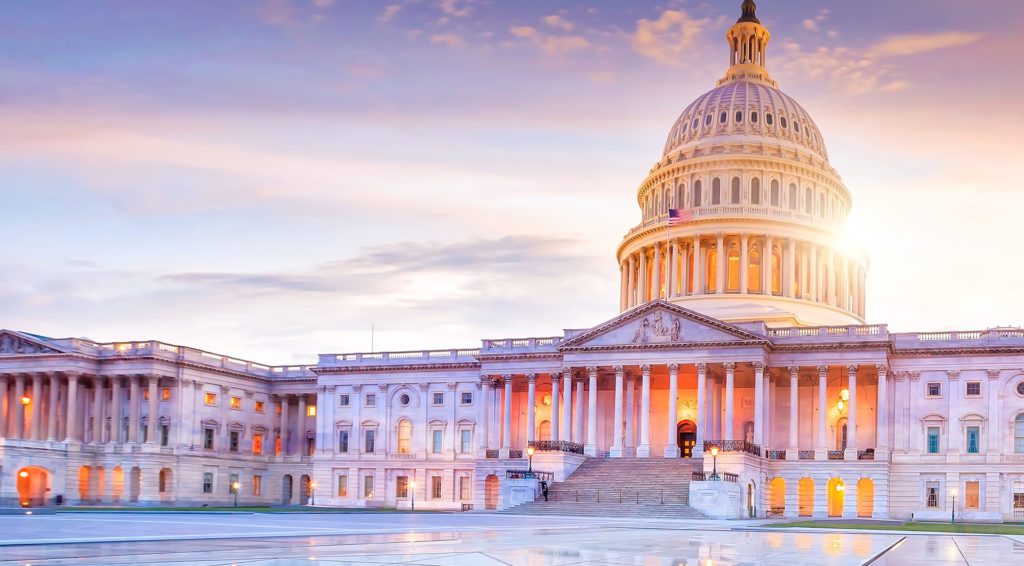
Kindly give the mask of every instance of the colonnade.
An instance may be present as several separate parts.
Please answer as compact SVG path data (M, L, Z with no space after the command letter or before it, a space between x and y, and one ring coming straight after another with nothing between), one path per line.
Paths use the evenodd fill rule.
M620 265L621 283L620 310L626 310L655 299L714 294L749 294L782 296L822 303L853 312L859 316L864 314L866 267L855 259L814 242L759 234L733 234L717 233L681 237L640 248L625 256Z
M761 453L761 448L776 447L772 458L825 460L830 457L830 438L827 432L837 421L829 414L828 375L837 368L842 371L848 396L841 411L848 431L843 459L854 460L863 455L858 444L858 396L858 375L862 380L872 372L877 379L875 445L872 449L884 454L888 452L886 365L862 369L859 365L792 366L770 370L764 361L744 362L727 361L714 363L698 362L651 365L571 368L549 371L552 404L550 433L547 438L536 438L536 425L533 408L537 406L538 374L482 376L485 404L480 449L499 449L504 455L514 448L524 448L538 440L575 442L583 445L585 454L593 456L606 450L610 457L652 457L652 436L664 436L663 458L679 457L678 435L679 380L681 367L697 373L694 457L701 457L705 440L737 447L732 449ZM652 430L651 381L654 368L668 374L665 431ZM817 426L813 446L802 446L800 442L801 410L812 412L815 407L801 407L800 392L817 385ZM598 439L598 395L612 395L612 431L610 441ZM737 410L736 397L737 370L740 366L746 380L753 381L753 409ZM524 446L513 446L512 412L525 410ZM522 379L527 383L526 407L513 407L513 385ZM788 386L788 423L780 413L779 386ZM614 375L613 388L599 389L599 373L607 374L609 368ZM498 446L493 446L487 427L500 417L500 429L494 436ZM787 430L787 437L771 438L771 430ZM752 423L749 438L736 424ZM779 419L779 427L774 426L773 419ZM495 387L492 400L489 387Z

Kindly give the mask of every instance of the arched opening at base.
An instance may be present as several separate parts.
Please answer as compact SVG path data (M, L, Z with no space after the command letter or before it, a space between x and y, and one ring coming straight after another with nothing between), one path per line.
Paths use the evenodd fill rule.
M831 478L827 484L828 500L828 507L827 511L829 517L841 517L843 512L844 504L844 498L845 486L843 482L840 478Z
M299 491L300 498L299 505L306 505L309 503L310 489L311 491L310 481L310 477L304 473L300 478L300 493Z
M873 480L866 478L861 478L857 484L857 497L858 517L863 518L871 518L873 514L874 488Z
M786 505L785 500L786 482L781 478L777 477L772 479L769 485L769 513L773 516L784 516Z
M809 517L813 516L814 508L814 495L815 485L813 479L804 477L798 482L798 503L799 511L798 515L802 517Z
M486 476L485 485L485 509L498 509L499 491L499 480L497 476L493 474Z
M696 443L696 426L692 421L686 420L678 422L677 429L677 442L680 452L680 457L685 458L692 458L693 454L693 450Z
M23 507L41 507L49 504L50 482L50 472L43 468L32 466L20 469L16 475L16 483L19 505Z
M282 488L281 505L290 505L292 500L293 490L293 477L289 474L284 474L282 481Z

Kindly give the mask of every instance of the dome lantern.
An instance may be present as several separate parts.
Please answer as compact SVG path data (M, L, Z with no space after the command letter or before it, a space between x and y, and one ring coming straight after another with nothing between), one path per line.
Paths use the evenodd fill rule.
M770 38L770 33L760 22L756 16L756 4L751 0L746 0L742 5L742 15L728 31L726 37L730 47L730 67L725 77L719 81L719 85L735 80L756 80L776 86L770 78L766 69L766 48Z

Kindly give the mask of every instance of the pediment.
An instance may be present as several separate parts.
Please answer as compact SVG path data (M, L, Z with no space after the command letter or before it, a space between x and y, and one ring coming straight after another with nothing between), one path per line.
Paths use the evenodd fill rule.
M763 343L767 341L765 337L736 326L665 301L661 300L648 303L638 308L634 309L565 341L559 346L559 350L660 347L673 345L683 347L695 344L713 344L717 345Z
M7 330L0 330L0 355L50 354L62 353L62 350L57 349L40 339L19 332Z

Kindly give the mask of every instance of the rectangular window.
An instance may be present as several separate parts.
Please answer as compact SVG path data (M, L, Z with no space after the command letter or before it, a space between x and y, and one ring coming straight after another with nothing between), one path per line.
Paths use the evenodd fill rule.
M930 454L939 454L939 439L940 427L927 427L927 452Z
M976 481L967 481L965 484L964 505L966 509L980 509L980 482Z
M347 475L339 475L337 481L337 497L347 497Z
M281 452L281 438L282 437L278 436L275 439L275 455L279 455Z
M235 486L239 484L238 480L239 478L238 474L229 474L228 490L228 494L233 494L237 488Z
M215 393L205 393L205 404L210 405L216 405L216 403L217 397Z
M317 409L315 405L309 405L311 406L307 406L307 416L311 417L315 417L317 413Z
M208 472L203 474L203 487L202 489L203 493L213 493L213 474Z
M265 405L264 401L255 401L254 404L254 408L255 412L260 413L264 413L265 408L264 410Z
M1013 510L1024 510L1024 493L1017 492L1013 494Z
M374 477L371 475L364 476L363 489L363 495L365 499L373 499L374 495Z
M163 388L162 391L161 399L165 401L166 401L170 400L171 396L171 389L169 388Z
M981 382L977 381L970 381L966 383L966 395L970 397L977 397L981 395Z
M369 453L375 452L375 430L366 430L364 437L364 452Z
M941 397L941 383L932 382L926 384L927 397Z
M279 416L283 415L282 414L282 404L278 403L276 407L276 414Z
M347 453L349 450L349 431L339 431L339 440L338 451L341 453Z
M436 500L437 499L441 499L442 495L442 480L441 476L431 476L431 498Z
M241 409L241 398L235 397L231 397L230 400L230 408L238 410Z
M214 450L214 429L210 428L206 428L203 432L204 436L204 442L203 447L207 450Z
M472 451L471 446L471 430L461 430L460 433L460 452L464 454L468 454Z
M926 482L926 506L930 508L938 508L938 500L939 482Z
M315 437L308 437L306 443L306 452L308 456L312 456L315 451Z
M234 452L238 452L239 448L239 432L235 431L231 431L229 435L229 451Z
M980 427L976 426L970 426L966 428L967 438L967 453L972 454L979 454L980 436Z
M263 453L263 434L253 434L253 453L258 455Z
M408 476L398 476L396 486L396 498L401 499L408 498Z
M461 399L461 405L471 405L473 401L473 392L462 392Z
M159 444L162 446L168 446L169 438L169 425L165 424L161 424L159 427Z
M262 495L262 475L258 474L254 474L253 479L253 492L252 490L253 495Z
M147 388L144 392L143 399L147 401L148 401L150 396L149 391Z
M433 395L433 406L442 406L444 403L444 394L440 392L435 392Z
M374 407L376 404L376 398L375 394L367 394L365 397L365 405L368 407Z
M460 479L460 500L465 501L470 500L471 496L470 490L471 482L471 478L467 476L461 476Z
M439 430L433 430L432 433L432 453L442 453L443 431Z
M350 398L348 394L346 394L340 395L340 399L339 404L340 406L345 407L349 406L350 402Z

